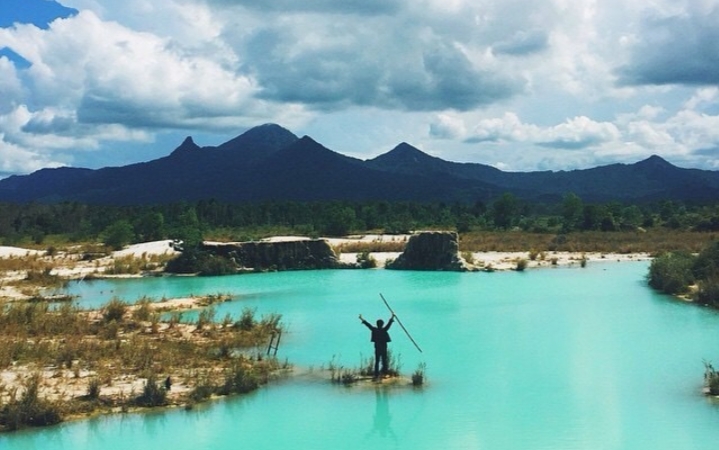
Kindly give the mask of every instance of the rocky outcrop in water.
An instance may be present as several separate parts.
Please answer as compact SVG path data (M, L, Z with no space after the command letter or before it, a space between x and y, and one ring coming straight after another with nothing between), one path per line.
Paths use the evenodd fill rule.
M320 239L316 240L301 240L277 242L210 243L204 243L201 249L232 260L239 266L256 270L287 270L310 269L327 269L344 267L327 241Z
M467 263L459 256L458 237L456 232L436 231L432 232L423 232L413 235L408 242L403 253L393 262L387 265L387 269L416 270L455 271L466 271L470 269Z

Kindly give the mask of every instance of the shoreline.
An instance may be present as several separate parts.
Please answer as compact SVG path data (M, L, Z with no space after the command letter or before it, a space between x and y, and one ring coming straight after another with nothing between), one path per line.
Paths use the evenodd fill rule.
M142 372L122 370L109 378L95 369L82 368L74 359L70 365L61 364L13 363L0 371L0 404L7 405L14 395L22 395L28 379L37 374L41 380L38 391L41 399L66 405L72 411L63 417L63 421L81 420L101 415L182 407L191 408L225 395L211 395L198 402L192 401L190 395L197 383L186 370L165 371L162 376L170 376L173 382L164 405L148 407L135 405L127 402L142 392L148 380ZM109 273L116 262L125 258L135 258L150 261L160 261L178 254L169 240L133 245L103 257L86 260L81 254L61 253L50 255L46 252L12 247L0 247L0 259L18 260L14 270L0 270L0 305L36 298L42 287L31 288L23 285L22 281L37 263L41 267L53 267L47 273L61 280L136 278L151 275L157 271L134 274L117 274ZM555 252L461 252L475 270L485 272L517 270L521 260L525 269L566 267L579 267L585 263L606 262L644 261L653 259L647 253ZM218 337L209 337L193 324L170 324L162 321L153 323L138 320L139 334L157 339L167 339L170 335L197 342ZM217 302L228 301L221 296L201 296L165 299L148 305L152 313L182 311L201 308ZM406 241L407 236L381 235L327 239L335 250L347 244ZM377 263L376 270L384 268L387 262L398 257L401 252L368 252ZM79 312L87 321L102 324L102 313L98 310ZM102 377L100 394L92 400L88 399L89 385ZM268 379L297 372L287 367L274 367ZM358 252L340 252L338 258L342 263L356 262ZM202 369L218 377L219 367L209 366ZM304 239L290 236L269 238L274 241ZM141 305L128 305L128 316ZM223 325L211 325L220 334L224 332ZM80 339L98 339L98 336L84 335ZM22 270L22 261L27 261L28 269ZM88 411L77 405L87 405ZM79 409L72 410L68 405ZM132 339L129 334L125 339Z
M0 246L0 260L21 260L26 259L51 268L49 274L59 279L68 281L88 279L135 278L158 274L164 262L181 253L173 248L173 240L162 240L131 245L126 248L96 259L86 259L79 253L59 252L50 256L44 251L14 247ZM647 261L653 258L648 252L620 253L547 251L543 252L528 252L476 251L478 252L459 252L475 271L499 271L516 270L519 262L523 261L524 269L560 267L569 267L581 265L583 261L587 263L606 261ZM362 244L406 243L410 235L381 235L369 234L336 238L324 238L338 253L338 260L343 263L350 264L357 262L357 252L342 252L342 246ZM21 286L21 282L27 275L29 269L16 268L15 270L0 270L0 300L10 301L17 300L26 300L36 296L39 290ZM151 266L155 265L156 269L142 272L117 274L113 273L113 266L118 262L131 259L144 260ZM396 259L402 252L390 251L375 252L371 251L367 253L378 263L376 269L383 269L388 261ZM270 238L262 239L261 242L278 242L298 240L309 240L310 238L298 236L275 236Z

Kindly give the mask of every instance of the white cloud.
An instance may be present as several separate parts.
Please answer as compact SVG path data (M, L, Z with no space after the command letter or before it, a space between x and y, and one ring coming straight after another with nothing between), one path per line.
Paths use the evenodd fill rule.
M693 110L709 105L714 105L719 97L719 88L714 86L712 87L702 88L698 89L692 97L683 105L685 109Z
M465 138L467 142L474 143L489 141L506 141L531 143L537 145L562 149L579 149L595 147L604 143L614 141L619 137L619 132L615 124L604 122L596 122L584 116L575 117L564 122L550 127L542 127L532 124L523 123L516 114L507 112L500 118L483 119L475 126L471 135Z
M22 84L18 77L14 66L7 57L0 57L0 92L4 99L5 100L0 101L0 113L7 108L14 102L20 100L22 92Z
M436 116L435 121L430 124L430 130L429 132L431 137L441 139L456 139L464 137L466 134L464 123L461 118L447 114L440 114Z
M46 157L35 149L16 145L4 141L4 135L0 132L0 155L3 155L0 159L0 176L13 173L39 170L43 168L52 167L58 167L64 165L62 162L56 161Z
M614 124L606 122L596 122L584 116L581 116L570 119L563 123L547 129L540 133L538 143L545 146L563 149L581 149L594 147L608 142L612 142L617 140L620 134L618 129Z
M256 98L259 89L250 75L240 73L225 53L205 55L184 49L171 39L129 29L115 22L102 21L92 11L81 11L77 16L53 22L47 30L25 25L0 30L0 48L7 46L30 62L31 66L19 74L7 58L0 58L0 74L4 75L0 84L0 118L4 131L3 142L14 145L24 145L27 152L43 148L48 150L61 148L67 151L100 147L103 140L148 140L147 130L178 129L231 130L277 119L292 124L305 114L300 106L272 104ZM35 168L30 163L25 171Z

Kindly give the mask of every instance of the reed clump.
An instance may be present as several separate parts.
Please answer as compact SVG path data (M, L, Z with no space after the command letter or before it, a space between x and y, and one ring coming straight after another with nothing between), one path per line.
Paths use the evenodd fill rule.
M704 377L704 382L707 394L712 395L719 395L719 373L713 366L710 362L704 361L705 370Z
M370 378L374 378L374 360L371 356L366 358L360 357L360 366L353 368L349 368L339 364L333 355L332 359L329 363L327 369L330 373L330 379L332 383L338 384L349 385ZM401 356L395 357L391 351L388 351L387 370L382 373L382 377L398 379L401 377Z
M426 363L420 363L416 369L413 373L411 378L412 380L412 386L419 387L425 384L424 383L426 378Z

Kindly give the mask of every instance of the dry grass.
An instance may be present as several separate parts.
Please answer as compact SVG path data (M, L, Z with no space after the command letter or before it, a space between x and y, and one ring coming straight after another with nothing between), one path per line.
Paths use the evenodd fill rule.
M7 271L33 271L40 272L44 271L48 268L52 268L55 264L52 260L40 255L28 255L24 256L16 256L8 258L0 258L0 272Z
M105 273L114 275L125 274L139 274L143 272L155 271L165 266L168 261L174 257L174 255L163 254L159 255L150 255L144 254L138 257L131 255L122 257L114 258L111 265L105 269Z
M699 252L709 244L719 238L719 234L669 230L657 228L642 232L591 232L571 233L564 235L518 232L477 232L467 233L460 236L460 251L468 252L495 251L518 252L522 251L543 252L550 251L624 253L635 253L644 252L656 254L666 251L684 250L691 252Z
M403 240L389 241L374 241L348 242L337 245L332 248L337 254L345 253L366 253L389 252L402 252L407 244L407 240L401 239Z
M160 315L146 299L133 306L125 305L116 298L98 311L83 311L67 302L54 309L46 303L16 301L0 304L0 370L17 374L40 374L40 400L54 402L63 417L100 411L108 411L115 407L149 406L138 399L137 382L143 380L148 389L148 379L172 377L174 387L168 394L167 402L178 404L198 401L190 394L202 384L202 389L218 394L237 392L266 382L279 367L276 360L262 358L263 352L271 334L281 329L279 314L256 318L252 310L243 311L242 317L235 322L226 317L222 323L206 322L201 328L194 325L160 320ZM19 379L17 386L0 389L0 430L12 428L3 423L3 405L12 404L23 383ZM92 389L94 400L83 399ZM228 378L232 380L232 389L227 390ZM248 384L241 384L238 379L246 380Z

